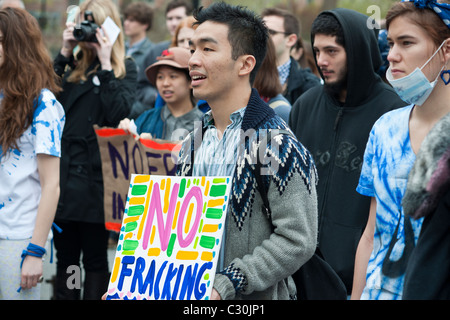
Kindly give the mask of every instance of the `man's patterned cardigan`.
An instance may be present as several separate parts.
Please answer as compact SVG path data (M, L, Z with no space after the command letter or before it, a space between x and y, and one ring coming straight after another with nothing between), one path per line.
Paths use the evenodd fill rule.
M289 130L285 122L264 102L260 98L256 90L253 90L243 118L242 127L241 151L238 155L233 178L224 239L225 243L225 268L216 274L214 286L223 299L289 299L296 296L296 290L291 275L312 256L315 251L317 242L317 198L316 191L317 175L315 166L311 155L293 135L283 134L273 135L271 141L265 140L268 130L275 131L279 129ZM205 129L197 128L184 140L178 161L177 175L192 176L194 153L200 144ZM256 163L261 158L261 176L270 203L271 217L267 216L255 177Z

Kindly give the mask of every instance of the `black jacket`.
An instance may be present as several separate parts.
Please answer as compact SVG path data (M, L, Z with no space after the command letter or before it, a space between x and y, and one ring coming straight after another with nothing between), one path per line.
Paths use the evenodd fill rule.
M313 74L309 68L301 68L299 64L291 56L291 65L289 75L287 79L287 84L285 92L283 94L285 98L289 101L292 106L296 101L301 95L312 87L320 85L320 80Z
M448 189L445 195L440 198L437 208L427 216L424 220L418 242L408 263L405 275L405 282L402 300L450 300L450 189Z
M72 83L66 81L73 66L73 59L68 59L59 54L54 61L55 70L59 76L63 76L63 91L59 94L58 99L63 106L66 114L66 121L62 137L62 150L60 172L61 193L55 220L91 222L92 223L104 223L103 185L101 161L98 145L93 125L116 127L122 119L128 115L135 98L136 79L137 75L136 65L132 59L125 59L126 75L123 79L117 79L112 71L98 71L88 76L86 81L78 83ZM98 59L91 66L87 72L99 65ZM70 68L64 73L67 65Z
M413 167L410 172L406 191L402 201L405 214L417 219L424 218L420 235L408 263L405 274L405 279L402 299L407 300L450 300L450 133L450 113L447 113L430 131L422 143Z
M367 16L348 9L335 9L321 14L332 14L337 18L343 28L347 58L347 99L342 105L335 97L329 95L323 86L312 88L298 99L291 112L289 124L301 143L312 153L317 167L319 178L318 188L319 206L319 247L325 259L341 277L350 293L352 285L354 264L356 249L368 218L370 198L358 194L356 190L362 166L364 153L370 132L375 121L386 112L405 105L390 86L384 83L376 73L381 64L381 60L375 32L366 27Z

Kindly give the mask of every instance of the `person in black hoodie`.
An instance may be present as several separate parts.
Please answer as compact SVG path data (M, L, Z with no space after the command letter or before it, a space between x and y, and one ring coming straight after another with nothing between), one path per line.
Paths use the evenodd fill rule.
M296 136L312 153L317 167L319 178L318 188L319 206L319 251L338 274L346 285L349 295L352 287L355 256L358 243L365 227L371 202L370 197L359 195L356 191L363 161L363 157L370 131L375 121L386 112L405 105L392 88L381 80L376 71L380 68L382 61L377 42L376 30L368 28L368 17L353 10L339 8L320 13L313 23L311 29L312 44L315 57L324 85L313 88L301 96L294 104L290 115L289 124Z

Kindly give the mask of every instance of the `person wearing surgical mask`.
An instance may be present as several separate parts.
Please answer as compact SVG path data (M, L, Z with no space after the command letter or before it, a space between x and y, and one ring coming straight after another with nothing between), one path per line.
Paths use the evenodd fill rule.
M420 164L422 159L431 156L427 152L437 141L448 148L450 144L449 132L437 130L450 121L450 40L450 0L417 0L395 3L388 13L386 19L390 49L388 57L390 65L386 75L388 80L401 98L409 104L408 106L386 113L373 126L364 156L364 160L357 192L372 198L368 223L358 246L355 262L355 272L352 299L389 300L402 299L406 272L409 266L410 258L414 255L423 224L423 217L406 213L404 199L405 193L411 182L412 169Z
M431 62L440 51L447 41L445 39L440 46L421 68L416 67L413 72L403 77L404 71L400 69L390 67L387 71L386 78L396 91L398 94L405 102L419 106L423 105L430 95L438 82L438 78L442 75L446 64L440 69L433 81L429 80L423 71ZM397 57L391 55L392 65Z

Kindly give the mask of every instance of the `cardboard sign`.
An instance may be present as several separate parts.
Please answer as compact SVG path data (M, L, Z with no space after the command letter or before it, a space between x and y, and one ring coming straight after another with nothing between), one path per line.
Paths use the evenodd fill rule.
M181 146L175 142L157 139L147 140L142 139L136 140L134 135L128 133L121 129L109 128L101 128L94 126L101 156L104 187L104 199L105 225L108 230L119 232L125 208L131 174L146 174L170 176L176 174L176 160Z
M146 175L133 175L130 183L125 213L121 229L111 277L107 293L107 299L168 300L206 300L210 297L224 229L231 182L231 177L177 177Z

